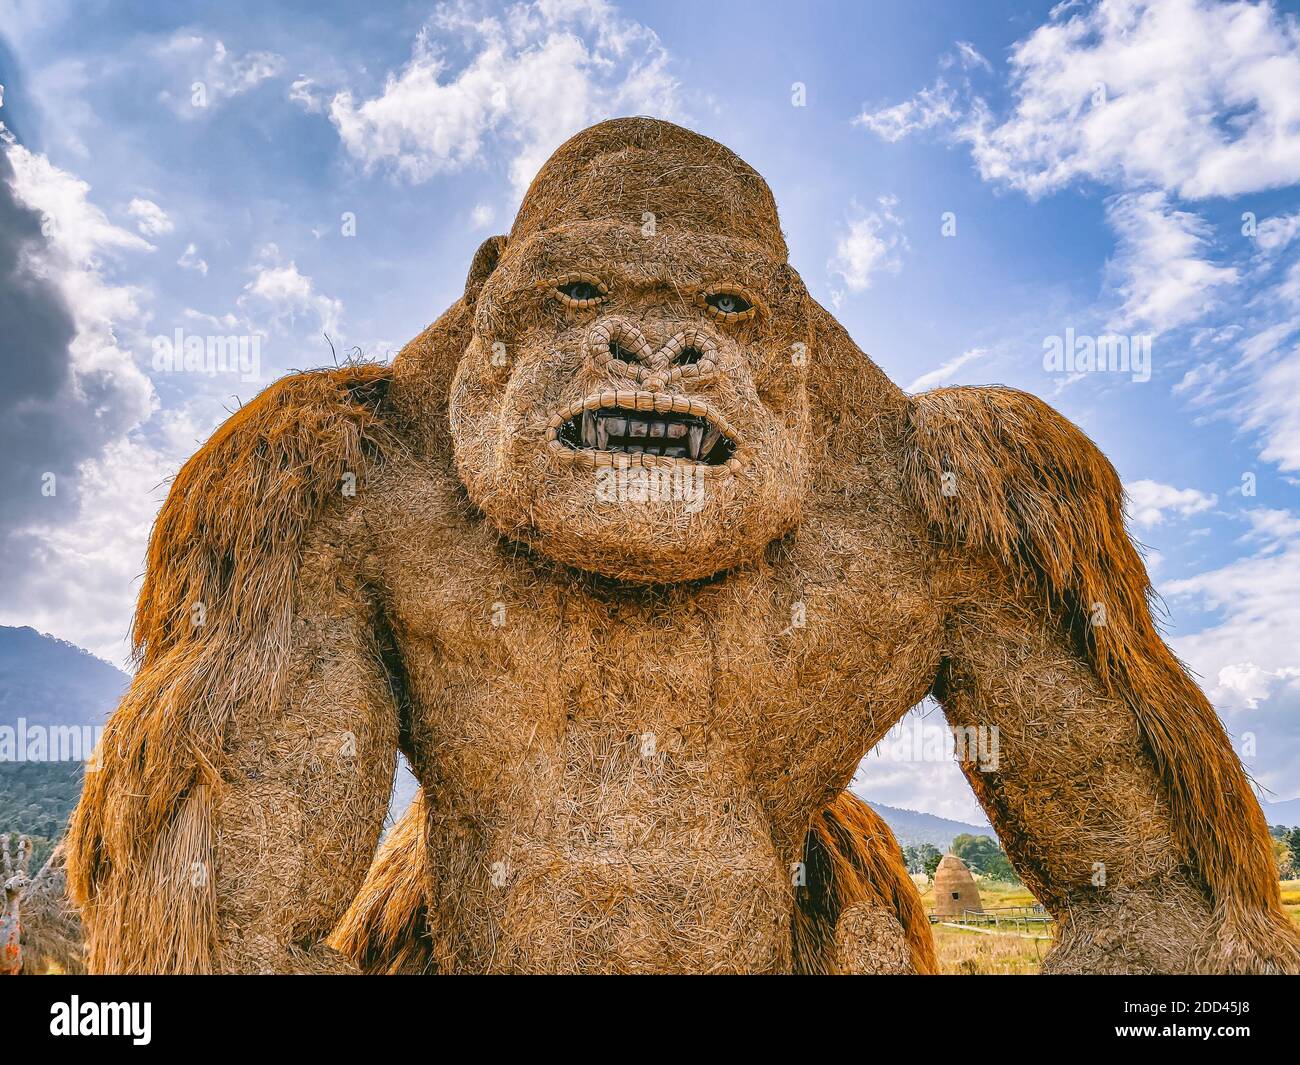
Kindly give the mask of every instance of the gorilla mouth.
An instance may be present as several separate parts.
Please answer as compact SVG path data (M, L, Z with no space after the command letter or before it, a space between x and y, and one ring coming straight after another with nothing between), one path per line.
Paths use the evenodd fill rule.
M604 392L579 402L553 416L547 434L552 446L562 451L591 453L596 464L616 464L613 455L639 456L719 467L726 466L738 451L732 429L703 401L648 392Z

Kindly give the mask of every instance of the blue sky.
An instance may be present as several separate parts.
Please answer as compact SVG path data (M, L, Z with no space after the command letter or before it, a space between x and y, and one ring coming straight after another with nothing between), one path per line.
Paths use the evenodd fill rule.
M487 235L505 230L532 171L564 137L601 118L641 112L674 119L726 143L762 172L775 190L796 268L869 354L905 389L1001 382L1037 393L1085 428L1114 461L1131 493L1131 521L1168 608L1166 631L1210 693L1268 799L1300 796L1300 96L1298 5L1156 0L1092 4L832 3L828 4L538 2L525 4L124 4L0 3L0 120L4 127L0 239L9 241L13 286L29 307L0 336L11 392L5 406L4 624L32 624L120 663L148 527L176 468L232 407L287 370L329 362L328 344L386 359L458 295L471 254ZM860 788L874 799L956 816L977 817L975 801L950 765L875 758L864 763ZM259 338L257 373L174 373L154 367L158 342L176 333ZM1150 339L1150 372L1067 372L1044 365L1045 341L1070 334Z

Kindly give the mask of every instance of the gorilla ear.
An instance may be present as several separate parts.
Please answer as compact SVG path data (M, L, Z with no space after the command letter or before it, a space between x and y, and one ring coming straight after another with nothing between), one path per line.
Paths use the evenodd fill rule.
M473 258L466 280L463 299L468 306L474 304L482 287L495 268L508 243L507 237L498 235L487 238L480 246Z

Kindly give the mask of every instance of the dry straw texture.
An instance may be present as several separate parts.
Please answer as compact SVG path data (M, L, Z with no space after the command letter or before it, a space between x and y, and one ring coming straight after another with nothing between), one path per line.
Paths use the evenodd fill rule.
M353 960L363 972L384 975L414 975L437 973L429 924L428 894L435 883L427 868L429 859L425 831L427 811L422 790L418 791L400 820L392 827L376 855L363 886L330 938L331 945Z
M216 947L211 804L213 789L220 787L228 728L237 715L277 704L291 645L295 583L304 533L346 473L361 473L377 459L383 433L375 413L386 377L382 367L363 366L301 375L277 383L227 421L178 475L154 529L132 637L139 671L129 692L109 722L69 830L69 888L86 910L89 959L93 970L128 973L212 971Z
M108 729L69 834L69 884L84 911L91 969L118 972L333 971L427 968L449 971L933 971L918 904L887 833L867 811L840 798L862 756L910 706L934 691L953 724L999 728L1002 760L993 771L964 767L1018 869L1063 925L1049 968L1094 970L1296 969L1297 941L1280 909L1262 817L1218 719L1154 631L1145 572L1125 533L1116 474L1081 433L1032 397L1000 389L952 389L909 400L860 351L789 266L772 196L757 172L720 145L667 123L634 118L601 124L564 144L536 177L509 237L489 238L473 259L463 298L402 350L391 368L352 366L284 379L233 416L180 472L154 529L134 633L140 670ZM726 431L727 444L685 465L710 467L702 497L596 499L596 470L678 471L681 457L591 446L572 418L610 406L616 415L679 412ZM424 784L427 817L394 833L332 948L322 945L360 889L378 840L398 745ZM720 285L754 310L733 315L710 303ZM600 284L579 296L563 289L578 273ZM805 860L809 884L792 887L788 869Z
M804 391L805 366L791 359L792 345L808 343L809 300L800 280L788 263L771 192L757 172L724 147L663 122L605 122L568 142L546 163L526 194L503 257L476 297L470 350L436 350L459 363L449 398L457 471L471 498L502 533L565 563L619 580L676 584L745 563L798 523L809 476L806 446L810 413ZM627 410L651 411L656 400L691 405L738 445L728 462L711 466L673 457L566 448L555 437L562 421L584 406L612 408L612 396ZM664 472L702 471L709 483L696 508L657 506L649 522L616 517L618 504L591 506L593 471L613 467ZM620 298L659 289L669 294L657 306L575 309L571 300L538 298L574 275L573 263L591 264L616 277L614 292ZM699 300L721 274L743 289L763 314L713 328ZM433 369L414 352L397 367L397 386ZM670 356L699 332L697 363L669 366ZM607 339L616 334L629 356L610 363ZM499 342L509 365L495 365L484 348ZM601 337L604 354L593 357L592 337Z
M815 817L804 848L808 884L797 892L798 909L795 916L795 971L811 973L868 973L890 971L929 975L938 972L929 922L915 886L907 872L899 847L885 822L866 803L846 791ZM893 966L882 964L891 957L896 959Z
M1209 894L1213 931L1196 963L1212 970L1300 969L1300 942L1282 910L1265 821L1229 740L1211 705L1160 637L1151 615L1152 589L1140 557L1125 531L1122 487L1116 471L1086 436L1036 397L1007 388L952 388L917 396L906 458L915 495L941 543L959 549L945 564L953 585L969 578L971 556L992 558L1023 596L1022 602L1050 617L1101 685L1058 682L1053 697L1088 705L1071 730L1076 743L1124 736L1136 721L1142 752L1132 752L1130 766L1149 758L1161 785L1156 793L1116 778L1095 796L1096 805L1124 811L1134 829L1165 819L1174 835L1173 861L1191 868L1190 880ZM1050 852L1066 853L1079 820L1068 807L1054 808L1051 790L1033 796L1041 839L1022 847L1020 870L1069 927L1071 906L1051 887ZM1004 652L999 663L989 668L982 685L1006 691L1002 704L1018 707L1003 736L1014 738L1028 715L1041 716L1043 708L1021 694L1033 683ZM1159 896L1133 903L1150 917L1148 938L1157 954L1163 937L1174 951L1178 937L1158 918L1162 910L1196 922L1196 907L1172 884ZM979 609L971 611L983 649L999 644L987 626L1002 627L1004 647L1019 639L1017 623ZM979 701L958 665L940 683L952 702ZM987 775L972 773L971 782L996 817L1013 821ZM1116 842L1099 831L1092 860L1120 859ZM1061 656L1049 653L1036 658L1044 672L1057 668ZM1152 874L1172 857L1166 852L1146 862ZM1062 756L1054 767L1063 778L1075 768ZM975 569L977 587L990 588L988 572Z
M973 877L965 863L955 855L947 854L941 860L934 875L934 914L941 916L961 915L965 910L982 911L982 905L977 886Z
M803 883L796 891L797 909L792 926L794 970L806 974L863 973L935 974L937 967L929 922L894 837L882 819L864 802L845 791L814 819L805 842ZM331 937L331 944L356 962L363 972L389 975L437 973L426 895L435 881L427 871L428 853L424 832L427 810L421 791L384 841L360 892Z

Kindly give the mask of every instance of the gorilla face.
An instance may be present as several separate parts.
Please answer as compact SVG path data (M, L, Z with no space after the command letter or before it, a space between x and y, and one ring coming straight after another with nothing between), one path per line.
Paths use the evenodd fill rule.
M642 224L590 220L538 232L510 244L478 295L472 339L451 389L450 408L456 463L472 500L501 531L559 561L611 577L644 582L671 582L700 578L757 557L767 544L797 524L808 479L805 445L809 411L803 376L808 355L807 293L796 273L761 242L694 230L647 231Z

